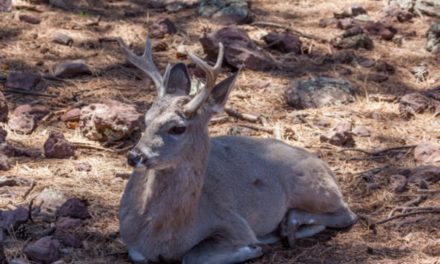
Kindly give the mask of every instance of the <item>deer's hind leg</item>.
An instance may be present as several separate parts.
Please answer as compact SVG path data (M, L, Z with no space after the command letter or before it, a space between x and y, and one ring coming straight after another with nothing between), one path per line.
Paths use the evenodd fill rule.
M281 236L287 238L290 247L295 244L295 240L301 238L310 237L325 230L327 227L332 228L342 229L350 227L357 221L357 216L352 211L347 208L343 208L333 213L311 213L295 209L291 209L287 214L280 227Z

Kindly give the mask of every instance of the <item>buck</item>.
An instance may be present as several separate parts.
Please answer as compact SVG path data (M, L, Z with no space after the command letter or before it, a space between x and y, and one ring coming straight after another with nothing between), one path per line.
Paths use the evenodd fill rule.
M211 66L191 52L187 54L206 74L206 83L195 96L190 97L191 81L186 66L181 62L167 68L162 76L153 61L150 41L148 36L143 55L138 57L120 38L119 42L127 59L151 78L157 89L158 96L145 116L146 129L138 143L128 154L128 162L134 169L123 194L120 206L120 234L123 242L128 248L130 259L136 263L147 263L161 261L180 261L186 264L212 264L237 263L263 256L263 246L284 239L293 247L296 239L311 236L327 228L347 228L354 224L357 218L344 201L334 176L326 163L305 150L288 145L278 140L235 136L222 136L210 138L208 131L208 123L211 117L222 110L238 76L238 71L217 84L216 80L221 68L224 50L220 42L218 57L215 65Z

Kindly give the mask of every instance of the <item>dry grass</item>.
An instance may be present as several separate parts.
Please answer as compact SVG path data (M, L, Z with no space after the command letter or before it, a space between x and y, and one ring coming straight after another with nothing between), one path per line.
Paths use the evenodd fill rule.
M374 178L379 189L372 189L360 176L363 171L387 165L399 168L415 166L410 151L375 159L358 152L339 152L340 148L321 143L318 136L326 129L322 123L332 125L343 120L365 125L372 131L372 137L356 139L357 149L374 150L388 147L417 144L424 141L440 142L440 120L430 114L419 115L408 121L400 119L397 103L371 102L368 96L372 93L385 93L399 96L408 92L430 88L440 82L440 62L424 50L424 34L431 21L429 17L416 17L413 23L395 24L401 32L416 31L417 37L405 39L401 46L376 39L374 51L356 51L358 56L384 60L395 66L397 71L388 81L378 84L367 79L368 69L350 66L353 74L345 77L360 90L357 102L351 105L296 111L286 105L282 95L284 89L292 80L323 74L342 78L338 64L317 68L310 61L333 50L330 46L307 39L301 39L312 55L296 57L271 53L279 63L291 69L268 72L255 72L246 70L241 74L228 105L241 111L265 116L271 126L279 125L284 129L283 140L293 145L307 148L326 160L335 171L347 201L355 212L376 220L385 218L392 209L418 196L417 186L411 185L409 190L401 194L390 192L387 187L392 170L384 170ZM37 102L48 104L54 112L71 106L77 98L86 103L109 98L134 103L144 112L155 96L140 72L126 65L116 43L97 40L104 37L120 36L139 50L150 22L165 14L146 9L141 17L126 18L122 16L123 10L139 10L134 1L108 1L106 9L99 1L95 1L94 8L85 7L86 12L65 12L42 5L36 6L43 21L40 25L29 25L15 20L16 13L0 15L0 72L15 70L28 70L49 73L54 64L64 59L86 59L93 70L93 75L63 82L48 81L48 93L60 95L56 98L38 98L26 96L8 96L11 106L25 102ZM118 204L126 180L114 177L115 173L129 171L124 155L78 147L76 158L68 160L17 158L13 169L0 175L14 175L34 180L38 183L27 199L22 199L19 191L11 188L8 195L1 196L0 208L9 208L27 203L46 187L61 189L69 195L87 199L92 217L77 235L86 243L83 249L67 249L64 260L68 263L127 263L126 250L118 239ZM378 226L376 230L369 230L362 221L351 230L343 233L326 232L313 238L301 240L294 249L287 249L279 245L272 247L263 258L252 263L439 263L440 223L439 215L428 215L410 217ZM317 27L319 19L332 16L333 12L350 7L352 1L345 0L331 1L269 1L251 1L258 21L271 21L329 40L342 33L339 29ZM176 62L175 48L182 43L200 55L202 51L198 39L207 27L213 31L221 27L194 15L195 9L168 15L176 21L181 30L180 34L154 42L166 42L170 49L155 54L155 58L162 69L169 62ZM8 141L40 149L51 130L61 130L69 140L90 144L97 144L87 140L76 130L68 129L53 117L39 127L30 137L9 132ZM21 249L30 237L12 233L6 244L6 254L10 257L22 256ZM76 43L71 47L52 44L50 38L53 31L65 31L74 37ZM410 68L426 61L431 72L426 81L418 82L410 72ZM226 134L239 121L229 118L226 122L216 123L210 127L212 135ZM367 9L373 18L377 18L383 2L360 0L360 4ZM244 25L244 29L256 40L271 29ZM433 192L421 206L439 206L440 192ZM85 23L96 18L97 11L106 14L98 26L89 28ZM90 172L75 171L75 164L86 161L93 166ZM243 129L242 133L259 137L272 137L272 133ZM294 121L297 114L306 114L306 123ZM44 225L36 227L30 224L25 229L48 228ZM436 190L440 187L438 183L429 187Z

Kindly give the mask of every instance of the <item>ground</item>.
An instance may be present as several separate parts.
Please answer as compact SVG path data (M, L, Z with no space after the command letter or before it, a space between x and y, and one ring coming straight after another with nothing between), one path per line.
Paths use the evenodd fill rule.
M375 102L368 96L375 93L388 94L398 97L410 92L429 89L440 83L440 60L424 49L425 33L434 18L426 16L414 18L412 22L395 25L401 36L415 30L416 37L405 37L400 45L392 41L374 39L375 47L373 51L358 50L355 54L375 60L382 59L395 66L397 72L384 82L378 84L367 77L371 70L354 64L344 67L352 70L352 75L343 75L343 67L331 64L321 65L315 62L322 55L335 52L330 44L306 38L301 38L309 54L299 55L285 55L267 50L279 64L279 69L266 72L243 70L227 105L240 111L266 117L269 126L281 128L283 140L292 145L306 148L327 161L335 172L347 203L362 218L352 229L344 232L327 231L312 238L300 240L292 250L279 244L269 248L264 257L249 263L440 263L440 214L414 215L372 227L367 224L385 219L392 210L420 196L420 190L416 184L410 184L408 190L402 193L394 193L387 187L394 169L415 167L411 146L424 142L438 143L440 139L440 120L431 113L420 114L406 121L399 115L398 102ZM153 40L154 44L165 43L168 47L165 51L153 53L160 68L180 60L176 55L176 48L182 44L202 56L202 49L198 40L205 31L215 31L223 26L197 16L195 8L172 13L149 9L135 1L96 1L80 1L80 11L65 11L43 4L0 14L0 73L5 75L11 70L28 70L48 75L54 64L65 59L85 59L92 69L93 75L63 81L49 79L47 92L57 97L39 97L8 94L8 99L11 107L24 102L42 103L50 106L53 114L40 125L32 135L20 135L9 131L8 140L11 144L40 148L51 131L60 131L77 146L75 158L66 160L19 158L12 159L15 166L10 171L0 172L0 176L17 176L33 180L37 183L28 195L5 194L0 201L0 209L26 205L40 192L48 186L62 190L70 196L86 200L92 217L77 234L83 241L84 249L64 249L65 263L128 263L126 249L118 238L118 204L127 179L115 176L130 172L130 168L126 163L125 152L120 153L83 137L78 128L68 128L58 118L62 112L78 103L90 103L109 98L136 105L139 111L145 112L155 97L154 90L140 72L126 63L114 37L121 37L140 51L149 25L162 15L171 18L179 28L178 34ZM270 21L327 40L339 35L343 32L333 27L323 29L318 26L319 20L351 6L352 1L308 1L302 0L274 2L261 0L251 2L255 21ZM346 78L359 89L356 103L347 105L297 111L287 105L283 96L285 87L295 80L318 75ZM319 139L320 134L329 129L321 124L333 125L348 120L364 125L372 132L370 138L355 137L357 149L374 151L391 147L408 147L375 156L323 143ZM213 136L236 131L256 137L273 137L272 133L243 128L239 125L247 122L228 117L209 126ZM33 238L28 236L23 239L13 234L7 239L6 252L8 257L24 257L21 248ZM430 207L439 206L439 183L430 185L424 201L419 206ZM76 40L72 46L57 45L50 41L53 31L66 31ZM373 19L377 18L386 1L373 1L359 0L359 4L365 8ZM249 25L242 25L252 38L263 45L260 37L275 28ZM423 62L427 63L430 73L425 81L418 81L410 72L411 68ZM41 23L36 25L24 23L16 19L18 12L32 14L41 18ZM90 172L79 172L74 168L80 162L87 162L93 166ZM369 170L378 168L372 180L367 177ZM123 147L129 146L130 142L123 142Z

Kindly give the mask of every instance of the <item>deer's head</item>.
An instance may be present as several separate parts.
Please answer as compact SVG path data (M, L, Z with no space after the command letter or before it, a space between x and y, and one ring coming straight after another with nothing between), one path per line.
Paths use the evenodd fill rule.
M129 61L149 76L153 81L157 89L158 96L145 116L146 128L139 142L128 154L128 163L132 166L144 166L150 169L163 169L177 165L185 156L192 156L195 151L206 151L208 143L207 125L212 115L223 110L225 103L238 75L238 71L216 85L216 80L221 68L224 50L223 45L219 42L219 54L215 66L210 66L191 52L187 52L189 56L206 74L206 83L194 97L189 96L191 88L191 82L186 65L181 62L172 66L168 65L162 76L152 60L151 43L147 37L143 56L138 56L131 51L120 38L119 42L123 51Z

